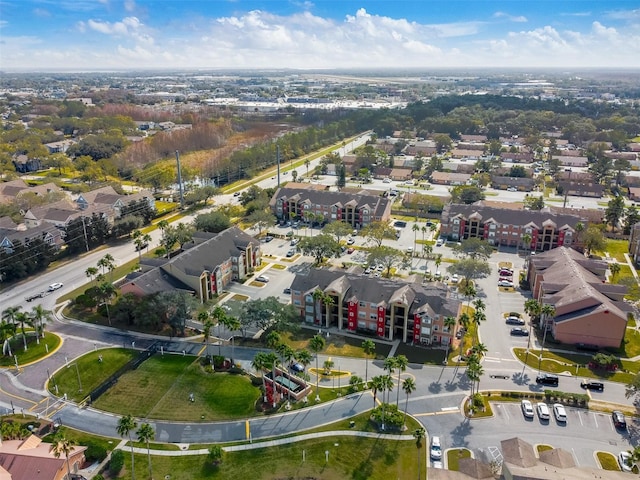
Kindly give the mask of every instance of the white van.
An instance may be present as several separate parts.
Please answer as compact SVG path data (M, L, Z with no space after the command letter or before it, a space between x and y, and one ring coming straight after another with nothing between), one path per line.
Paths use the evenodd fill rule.
M443 246L445 242L444 243L444 239L440 238L439 238L436 243L436 247Z

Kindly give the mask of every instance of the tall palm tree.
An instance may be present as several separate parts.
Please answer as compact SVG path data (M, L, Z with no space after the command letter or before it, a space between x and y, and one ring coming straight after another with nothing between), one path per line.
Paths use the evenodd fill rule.
M110 325L111 327L110 308L109 310L110 301L116 293L116 289L112 283L105 281L98 285L97 289L98 297L103 301L106 308L109 326Z
M216 305L212 311L210 315L215 321L217 326L218 332L218 338L220 335L220 328L221 324L224 324L224 321L227 315L225 309L220 305ZM218 355L221 356L221 341L219 337L218 340Z
M440 266L442 262L442 254L437 254L435 258L434 262L436 266L436 271L438 271Z
M323 304L324 303L326 311L325 323L327 328L331 327L330 326L330 320L331 308L335 303L335 301L333 297L327 294L325 294L322 299Z
M11 357L12 355L11 346L9 340L11 338L15 335L16 328L15 324L8 322L3 320L0 324L0 342L2 345L2 354Z
M319 352L324 349L326 343L324 338L320 335L314 335L309 342L309 348L315 353L316 359L316 401L320 400L319 399L319 378L318 355Z
M418 480L422 479L421 474L421 453L422 441L425 436L425 432L424 428L419 428L414 431L414 437L416 440L416 446L418 454L418 461L417 459L418 465Z
M295 352L295 359L306 368L311 363L313 358L312 357L311 353L307 350L306 349L302 349Z
M16 317L18 313L22 310L22 306L12 306L14 307L9 307L3 310L2 313L2 320L9 322L15 325L18 323Z
M483 300L479 298L476 298L472 303L472 304L476 310L484 311L486 308L486 306Z
M51 321L52 317L52 312L43 308L42 305L37 305L32 308L31 315L32 320L34 324L34 328L36 329L36 337L38 345L40 336L44 337L44 325L46 321Z
M102 273L104 274L105 273L105 269L109 270L110 274L112 273L116 266L114 257L110 254L105 254L97 263L98 267L102 268Z
M86 276L93 282L94 279L99 272L98 268L96 267L88 267L85 272Z
M387 399L389 393L393 390L394 386L393 380L391 375L382 375L382 382L383 398L387 393ZM383 401L382 406L382 430L385 430L386 412L386 406L388 402Z
M609 264L609 268L611 272L611 280L614 280L621 270L621 265L616 262Z
M139 442L146 443L148 454L148 461L149 479L152 480L152 468L150 452L150 440L155 437L155 432L153 428L150 424L142 423L136 432Z
M206 310L202 310L204 311L199 312L197 317L199 321L203 323L203 339L206 344L206 355L207 359L210 359L210 353L209 349L210 343L211 331L214 325L210 317L210 313Z
M457 321L455 317L451 316L448 316L443 319L443 326L451 333L451 337L447 345L445 356L445 362L447 361L448 357L449 350L451 345L451 341L455 332L455 328Z
M134 447L131 434L134 429L137 428L137 423L134 418L130 415L125 415L127 416L121 417L116 428L117 433L122 437L128 436L131 449L131 457L132 467L131 465L132 480L135 480L135 472L134 461L135 457L134 452Z
M32 325L32 320L28 313L19 310L15 317L16 322L20 325L24 346L24 351L28 350L27 344L26 337L25 325Z
M401 354L395 357L395 366L398 370L397 391L397 398L396 403L399 407L399 394L401 382L401 378L400 377L402 372L406 371L409 362L408 361L407 357Z
M383 382L382 377L384 376L373 376L371 382L371 386L373 394L373 407L375 408L377 397L377 393L382 390L384 385Z
M51 450L56 458L58 458L63 454L64 454L66 461L68 475L67 478L71 480L71 474L69 460L69 454L75 450L74 446L75 442L62 436L55 438L51 446Z
M527 233L526 233L522 235L522 243L525 250L526 252L527 257L527 261L529 257L529 253L531 250L531 244L532 238L531 234Z
M389 357L384 359L383 364L383 369L388 372L388 376L390 376L394 374L397 367L397 358L395 357ZM383 398L383 403L387 402L386 401L384 395Z
M406 425L406 419L408 407L408 403L409 395L416 390L416 386L415 382L413 378L410 377L403 380L402 385L403 390L406 395L405 410L404 414L403 427Z
M261 374L263 386L263 390L265 394L263 397L263 401L265 404L267 400L266 395L266 386L265 377L264 373L267 365L267 360L268 354L265 352L257 352L252 361L252 366L256 371L256 372Z
M463 354L464 341L464 337L467 335L469 323L470 323L470 318L466 312L460 315L458 322L463 329L464 329L464 333L460 339L459 352L458 358L457 365L459 365L461 358Z
M527 299L524 304L524 308L525 312L529 315L532 324L539 319L540 314L542 306L536 299Z
M306 169L306 174L307 178L309 175L309 171L310 161L307 157L304 162Z
M479 309L475 310L472 316L473 324L475 325L476 329L476 333L473 338L473 341L474 345L477 344L479 337L479 332L480 326L482 322L486 321L486 315L483 310Z
M362 342L362 347L366 356L365 369L365 386L368 382L368 369L369 357L375 354L376 350L376 346L374 340L367 339Z
M317 319L317 313L318 303L323 301L324 297L324 293L320 288L316 288L312 294L312 297L314 301L314 323ZM320 319L320 326L321 324L321 317ZM321 306L320 308L320 314L321 312ZM321 314L320 317L322 316Z
M414 232L414 240L413 251L414 253L416 251L417 245L417 234L420 230L420 226L416 223L414 223L412 227L412 231ZM413 253L412 252L412 257L413 255Z
M223 319L223 324L228 331L231 332L231 343L232 347L231 360L232 365L234 363L235 353L235 335L233 335L233 332L239 330L242 326L239 320L235 317L230 315L226 315Z

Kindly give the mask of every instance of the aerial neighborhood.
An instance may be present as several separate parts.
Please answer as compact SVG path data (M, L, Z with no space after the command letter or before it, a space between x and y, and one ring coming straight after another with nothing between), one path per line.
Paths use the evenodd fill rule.
M322 468L340 469L355 478L608 478L627 478L640 467L638 395L640 388L640 285L637 271L640 254L640 116L635 82L625 77L614 85L595 74L589 82L550 77L543 86L489 76L439 77L437 92L429 81L386 78L384 82L331 75L277 71L246 77L168 73L164 76L92 74L41 79L15 74L4 79L0 96L2 123L0 161L0 365L5 373L0 390L0 479L172 478L179 453L193 456L193 465L181 465L188 478L322 478ZM357 466L339 456L342 449L366 452L371 460ZM299 472L285 469L285 453L303 458ZM242 459L239 450L263 448L258 460ZM322 424L332 439L314 435Z

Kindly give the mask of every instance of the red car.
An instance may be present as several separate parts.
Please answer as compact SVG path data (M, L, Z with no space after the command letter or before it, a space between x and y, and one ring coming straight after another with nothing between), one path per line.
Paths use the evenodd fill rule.
M346 252L348 254L352 254L354 252L354 248L351 247L347 249Z

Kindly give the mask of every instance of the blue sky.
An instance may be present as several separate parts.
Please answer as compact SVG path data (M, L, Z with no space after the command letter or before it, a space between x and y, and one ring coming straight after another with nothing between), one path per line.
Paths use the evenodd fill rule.
M64 70L261 68L359 68L408 67L429 69L453 67L468 68L495 67L511 68L542 67L640 67L640 1L538 0L489 1L485 0L315 0L0 0L0 70Z

